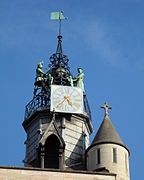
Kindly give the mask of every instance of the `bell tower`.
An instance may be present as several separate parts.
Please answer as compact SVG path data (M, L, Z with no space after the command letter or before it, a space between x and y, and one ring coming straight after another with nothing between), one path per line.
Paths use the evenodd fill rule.
M25 110L25 115L24 120L22 124L26 133L27 137L25 142L26 148L24 163L25 166L46 168L67 169L85 169L85 151L89 145L89 135L92 133L93 129L91 121L91 113L87 98L84 89L84 82L83 84L84 74L82 68L78 68L78 75L74 77L71 73L68 64L68 57L63 54L62 45L62 37L59 32L58 39L58 43L56 51L50 58L49 68L47 72L43 72L43 62L41 62L37 65L36 72L35 84L34 93L32 100L26 105ZM60 22L61 26L61 21L64 17L61 11L58 15Z

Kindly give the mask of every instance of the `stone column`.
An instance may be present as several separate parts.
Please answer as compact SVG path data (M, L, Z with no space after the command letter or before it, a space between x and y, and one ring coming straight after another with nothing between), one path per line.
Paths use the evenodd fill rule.
M63 148L61 146L59 149L59 169L63 169L64 165L63 154Z
M44 168L44 163L45 151L44 153L45 149L44 146L41 146L40 154L41 162L41 168Z
M66 127L66 121L65 123L66 119L65 117L62 117L62 129L65 129Z

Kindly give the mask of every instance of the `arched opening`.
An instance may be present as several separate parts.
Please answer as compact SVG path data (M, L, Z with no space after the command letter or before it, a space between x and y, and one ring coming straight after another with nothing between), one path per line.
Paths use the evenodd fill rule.
M54 135L52 135L48 137L45 144L45 151L44 166L46 168L55 168L55 169L59 168L59 154L60 142L58 138Z

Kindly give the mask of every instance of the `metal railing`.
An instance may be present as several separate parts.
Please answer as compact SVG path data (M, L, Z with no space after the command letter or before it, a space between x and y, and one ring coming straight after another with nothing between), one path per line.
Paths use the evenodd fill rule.
M25 109L25 114L24 118L26 119L32 115L37 109L49 109L50 107L50 96L45 94L41 92L35 96L34 97L26 106Z
M31 116L35 111L36 113L36 110L41 109L39 110L46 109L50 109L50 96L51 95L47 94L40 92L40 93L33 97L33 99L26 105L25 110L25 114L24 118L25 120ZM83 99L84 103L83 101L84 106L83 108L84 112L86 112L90 119L91 121L91 113L90 109L86 95L82 96L84 97Z

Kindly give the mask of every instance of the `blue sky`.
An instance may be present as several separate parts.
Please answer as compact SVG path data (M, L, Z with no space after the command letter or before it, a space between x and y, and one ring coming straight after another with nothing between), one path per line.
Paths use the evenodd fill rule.
M144 107L143 109L144 95L144 40L144 0L94 0L88 1L68 0L26 0L22 1L18 0L6 0L0 2L0 72L1 82L0 97L1 101L0 106L0 118L1 126L0 135L1 139L0 158L0 165L4 165L23 166L22 161L24 159L25 149L24 141L26 136L21 124L22 124L24 116L24 107L32 98L36 64L42 59L44 62L44 68L47 68L49 63L49 57L55 52L57 44L58 22L49 20L50 12L62 10L69 19L62 22L63 46L64 53L68 55L71 72L76 76L78 67L82 67L85 74L85 87L92 113L92 120L94 128L94 132L91 137L91 141L104 117L104 112L100 107L106 100L113 108L110 114L110 118L120 136L131 152L130 163L131 179L142 179L143 163L143 150L144 146L143 139L143 128L144 124L143 117Z

